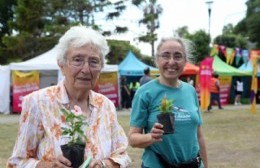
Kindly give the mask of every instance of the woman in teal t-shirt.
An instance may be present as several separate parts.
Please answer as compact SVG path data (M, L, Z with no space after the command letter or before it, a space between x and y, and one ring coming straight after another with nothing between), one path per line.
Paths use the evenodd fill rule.
M205 143L201 128L202 121L196 92L193 86L179 80L179 77L182 73L185 65L187 61L191 60L190 51L190 46L189 42L183 39L175 38L169 38L165 39L162 39L157 49L155 60L155 62L160 72L160 76L138 89L133 99L130 123L129 140L130 145L134 147L144 148L144 152L142 158L142 168L152 168L179 167L208 167ZM157 115L160 114L159 107L165 95L169 99L173 99L173 112L175 116L175 130L173 134L163 134L163 125L159 124L157 120Z

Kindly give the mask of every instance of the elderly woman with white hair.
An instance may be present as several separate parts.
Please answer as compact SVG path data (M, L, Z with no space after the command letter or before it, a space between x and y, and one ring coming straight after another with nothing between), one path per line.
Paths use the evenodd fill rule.
M69 142L69 138L64 136L63 132L64 128L68 128L68 124L66 121L66 117L62 109L66 109L68 113L73 113L73 107L77 107L77 109L81 109L84 120L87 124L81 130L86 138L84 150L84 160L90 161L88 166L89 168L118 167L126 167L130 164L130 159L126 151L128 145L128 141L124 131L117 121L116 110L114 104L107 98L103 95L92 91L104 65L104 57L109 52L109 48L104 37L97 32L84 26L74 26L69 29L60 39L57 45L58 53L58 64L65 78L58 85L44 88L25 96L23 100L18 135L13 151L12 156L8 159L7 167L35 167L40 168L53 167L74 167L69 159L63 156L61 146Z

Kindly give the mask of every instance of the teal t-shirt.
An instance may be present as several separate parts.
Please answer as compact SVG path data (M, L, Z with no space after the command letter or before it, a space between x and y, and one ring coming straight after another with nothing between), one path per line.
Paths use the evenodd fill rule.
M182 81L179 88L174 88L170 87L160 84L158 80L155 79L145 85L141 86L137 91L133 100L130 122L131 127L144 128L145 133L151 132L150 131L155 122L157 122L157 115L160 114L159 107L164 96L166 95L167 99L174 99L173 106L174 106L173 111L175 115L175 130L174 134L168 134L163 136L163 141L161 142L155 143L145 149L143 154L142 159L144 166L149 167L163 168L160 164L158 159L153 151L154 151L162 155L169 163L174 164L178 164L196 157L199 151L199 147L197 135L197 130L198 126L202 124L202 120L200 112L199 105L196 92L193 86Z

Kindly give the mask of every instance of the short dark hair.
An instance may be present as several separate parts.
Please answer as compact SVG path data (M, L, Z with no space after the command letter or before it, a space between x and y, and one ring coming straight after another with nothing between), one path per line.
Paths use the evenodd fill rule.
M144 70L144 74L146 74L146 75L150 73L150 68L148 67L147 66Z

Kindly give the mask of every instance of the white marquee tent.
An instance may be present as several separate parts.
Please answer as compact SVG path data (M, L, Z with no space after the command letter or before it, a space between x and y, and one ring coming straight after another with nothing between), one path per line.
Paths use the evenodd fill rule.
M11 63L9 66L1 67L0 80L6 81L7 82L2 82L0 83L5 83L6 86L0 86L2 91L2 89L4 90L8 90L8 93L5 92L0 92L0 107L1 105L0 113L10 113L9 107L10 101L11 100L5 101L6 97L10 98L10 76L12 70L27 71L36 70L40 71L40 88L43 88L51 85L52 84L56 84L59 80L63 78L58 66L56 56L57 58L57 51L55 47L50 50L38 56L26 61L17 63ZM102 70L102 73L111 72L118 72L118 65L110 65L106 64ZM5 72L8 71L8 73Z

